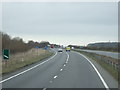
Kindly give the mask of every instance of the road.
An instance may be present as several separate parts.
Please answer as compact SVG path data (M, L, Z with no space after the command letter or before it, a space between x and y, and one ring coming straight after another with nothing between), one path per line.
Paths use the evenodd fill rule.
M120 57L117 56L120 56L120 53L112 52L104 51L92 50L83 50L81 51L91 52L102 55L108 56L116 59L120 58ZM77 48L77 50L78 50L78 49Z
M56 53L54 56L44 61L42 61L36 64L34 64L18 71L11 74L3 77L3 81L1 82L0 83L2 83L3 88L103 88L112 87L102 76L101 72L97 71L97 70L91 62L83 56L77 53L72 51L67 53L64 51L63 53L57 52L57 51L55 48ZM117 85L113 85L114 89L116 87L117 89ZM113 79L108 79L111 80ZM108 77L107 75L106 77ZM114 81L113 82L114 84Z

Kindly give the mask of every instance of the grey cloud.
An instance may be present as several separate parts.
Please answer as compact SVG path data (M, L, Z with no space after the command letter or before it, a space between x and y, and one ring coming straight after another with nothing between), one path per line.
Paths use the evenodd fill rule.
M111 38L116 37L117 31L117 24L118 16L117 7L117 3L104 3L106 2L100 3L94 3L90 2L92 3L3 3L3 27L4 31L15 35L15 34L28 35L28 34L34 37L36 35L63 35L71 37L72 36L96 36L96 38L100 39L100 37L112 37L109 39L113 39Z

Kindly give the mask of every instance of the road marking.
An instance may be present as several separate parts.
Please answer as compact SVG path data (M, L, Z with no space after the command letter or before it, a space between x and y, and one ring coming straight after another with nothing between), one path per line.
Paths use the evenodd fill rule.
M55 55L48 59L49 60L43 61L43 62L32 67L26 70L19 73L8 78L1 81L0 82L1 83L5 82L20 75L24 74L24 73L29 71L39 66L52 59L57 55L57 52L55 52Z
M54 79L58 77L59 76L54 76Z
M60 69L61 72L63 69Z
M69 55L66 51L67 57L66 63L68 63L69 57ZM53 77L54 79L58 77L59 76L55 76ZM63 71L63 69L60 69L60 71ZM44 90L48 89L46 88L42 89ZM49 81L51 83L54 81ZM65 64L64 65L65 67Z
M43 90L47 90L47 88L43 88Z
M69 55L66 51L67 56L68 56L66 61L67 63L69 59Z
M95 66L87 57L82 54L75 52L78 54L84 57L92 66L98 75L106 89L109 90L110 90L107 84L99 72Z
M65 63L64 66L66 66Z
M49 82L52 83L52 81Z

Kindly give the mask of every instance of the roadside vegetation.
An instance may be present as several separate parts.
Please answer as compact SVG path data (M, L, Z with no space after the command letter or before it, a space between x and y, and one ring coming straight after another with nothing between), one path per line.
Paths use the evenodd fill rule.
M85 49L89 50L93 50L106 51L111 52L120 53L120 52L119 48L120 46L118 47L114 48L102 48L90 47L85 48Z
M43 48L48 45L50 45L50 43L46 41L37 42L32 40L29 40L27 43L23 41L23 39L19 37L12 37L9 35L3 32L0 32L0 35L2 35L2 51L4 49L8 49L11 51L9 52L13 54L16 53L21 52L25 52L33 48L38 47Z
M120 48L119 50L120 46L120 42L102 42L100 43L95 43L89 44L86 46L80 46L72 45L68 45L69 47L73 47L77 49L82 49L93 50L106 51L113 52L120 53Z
M86 56L92 60L93 60L99 64L100 65L112 75L119 83L120 85L120 74L119 76L120 72L120 69L114 69L116 68L106 63L102 60L100 60L94 56L94 53L90 54L92 53L82 51L74 50L75 51L76 51ZM100 56L102 56L101 54ZM97 55L97 54L96 53L96 55ZM105 57L105 56L104 55L104 57Z
M2 45L1 48L2 49L1 51L0 49L1 56L0 57L1 57L0 62L0 67L2 67L2 72L0 72L0 74L4 74L3 75L17 70L21 68L37 62L46 58L50 57L50 56L54 54L51 52L48 51L50 50L45 50L45 47L49 45L50 45L50 43L46 41L37 42L32 40L28 41L27 43L23 41L23 39L19 37L12 37L9 35L3 32L0 32L0 36L3 36L1 37L0 38L0 39L2 42L0 45ZM8 56L10 56L8 60L2 59L2 54L2 50L4 50L5 49L11 50L10 51L10 55Z
M6 61L4 61L6 60L2 61L2 73L3 75L6 74L10 73L17 70L21 68L32 64L40 61L51 56L52 55L54 54L50 52L45 50L39 49L32 49L28 51L27 52L14 54L10 55L10 59Z

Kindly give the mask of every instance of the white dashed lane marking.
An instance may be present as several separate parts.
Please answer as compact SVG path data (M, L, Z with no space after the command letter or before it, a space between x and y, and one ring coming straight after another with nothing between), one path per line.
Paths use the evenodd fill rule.
M58 77L59 76L54 76L54 79Z
M61 72L63 69L60 69Z

